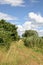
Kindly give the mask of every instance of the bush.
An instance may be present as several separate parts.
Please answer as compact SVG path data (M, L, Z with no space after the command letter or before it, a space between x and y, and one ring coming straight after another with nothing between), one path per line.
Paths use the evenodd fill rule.
M38 40L39 42L37 46L40 48L43 48L43 40L40 36Z
M6 47L6 49L9 49L11 43L11 39L9 33L4 31L0 31L0 47Z
M24 39L24 44L25 46L34 48L35 47L39 48L43 48L43 39L39 37L31 36L32 37L28 37Z
M28 47L33 47L34 45L33 41L33 37L27 37L29 38L25 38L24 41L24 45Z

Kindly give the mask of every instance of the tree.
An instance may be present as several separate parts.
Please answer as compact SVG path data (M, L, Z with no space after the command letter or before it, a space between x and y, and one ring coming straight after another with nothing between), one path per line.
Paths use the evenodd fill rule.
M21 36L25 37L36 36L38 36L38 33L34 30L26 30L24 34Z
M18 36L17 28L16 25L10 24L12 23L6 22L6 21L2 19L1 21L0 19L0 31L5 31L3 32L9 33L10 37L14 40L17 40Z
M10 47L9 46L12 40L13 41L17 41L19 38L16 25L10 23L5 21L6 20L1 19L3 20L0 20L0 43L2 44L3 42L4 46Z

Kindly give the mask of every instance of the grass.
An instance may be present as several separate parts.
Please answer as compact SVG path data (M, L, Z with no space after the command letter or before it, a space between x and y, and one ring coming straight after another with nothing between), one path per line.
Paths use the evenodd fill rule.
M21 41L16 42L12 42L11 46L10 47L9 51L5 52L5 51L0 49L0 65L43 65L43 53L42 55L40 51L40 53L36 53L39 51L35 52L36 51L30 48L25 47L23 41L19 40Z

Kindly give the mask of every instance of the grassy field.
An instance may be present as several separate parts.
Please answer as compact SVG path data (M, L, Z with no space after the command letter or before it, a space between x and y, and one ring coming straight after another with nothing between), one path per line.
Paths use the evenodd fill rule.
M9 51L6 52L4 51L5 47L2 51L0 48L0 65L43 65L43 54L39 52L37 52L30 48L28 48L23 45L23 41L20 40L19 42L12 42L11 46L10 47Z

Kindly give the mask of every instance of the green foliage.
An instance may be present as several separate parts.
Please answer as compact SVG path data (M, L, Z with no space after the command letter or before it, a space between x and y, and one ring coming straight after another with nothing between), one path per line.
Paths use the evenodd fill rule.
M30 38L25 38L24 41L25 46L30 47L32 47L32 37L28 37Z
M38 36L38 33L34 30L26 30L24 34L21 36L25 37L36 36Z
M7 22L4 20L0 20L0 45L3 45L7 47L8 48L10 44L11 41L17 41L19 38L17 31L17 29L16 25L10 24L12 23Z
M3 43L4 42L2 38L0 38L0 43Z
M23 35L23 37L24 45L28 47L34 48L35 47L43 49L43 37L39 37L37 32L33 30L29 30L25 31L25 33Z
M6 20L1 20L0 23L0 30L2 30L2 29L6 31L14 32L17 31L17 27L14 25L10 23L5 21Z
M42 50L43 46L43 39L39 37L36 37L32 36L34 37L29 37L24 39L24 45L28 47L35 48L33 47L41 48Z

